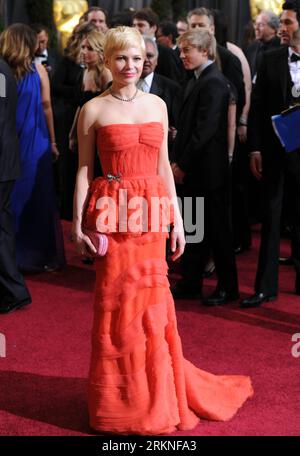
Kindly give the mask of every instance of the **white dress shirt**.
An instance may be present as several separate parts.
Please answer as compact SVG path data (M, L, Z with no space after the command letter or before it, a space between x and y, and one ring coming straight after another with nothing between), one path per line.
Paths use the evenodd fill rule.
M42 64L42 63L47 61L48 59L48 52L46 48L41 55L42 56L36 56L34 59L34 63L37 64Z
M209 66L215 62L212 60L207 60L207 62L202 65L194 70L195 78L198 79L203 71Z
M154 72L152 72L145 78L141 78L137 83L137 87L141 90L146 93L149 93L152 85L154 74Z
M290 46L289 49L289 57L288 61L290 70L291 78L298 93L300 94L300 60L295 62L292 62L291 59L292 54L295 54L300 57L300 54L296 53ZM300 98L299 101L300 103Z

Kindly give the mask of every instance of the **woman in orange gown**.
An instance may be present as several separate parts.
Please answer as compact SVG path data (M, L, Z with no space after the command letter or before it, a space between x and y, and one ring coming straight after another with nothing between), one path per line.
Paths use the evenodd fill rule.
M158 197L172 202L173 226L171 233L172 260L179 258L185 247L183 224L177 202L174 183L167 150L168 127L166 106L159 97L136 90L136 84L141 74L145 52L144 42L138 31L128 27L118 27L107 32L104 50L105 64L112 73L113 83L109 90L86 104L81 111L78 127L79 151L79 167L74 202L73 237L79 251L84 257L95 250L88 237L83 234L83 226L91 230L108 233L109 245L107 255L96 260L96 280L92 337L92 352L89 379L89 410L91 427L97 431L124 434L156 435L170 433L176 429L187 430L196 426L200 418L223 421L231 418L252 392L250 378L242 376L216 376L199 369L183 358L181 343L177 328L174 304L169 288L165 256L166 230L168 207L164 206L160 213L154 210ZM93 181L93 156L95 143L97 143L104 176Z

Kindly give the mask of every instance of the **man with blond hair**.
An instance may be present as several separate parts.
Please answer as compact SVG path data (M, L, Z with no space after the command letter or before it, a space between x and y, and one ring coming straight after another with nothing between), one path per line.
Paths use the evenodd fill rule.
M194 78L190 80L185 91L183 104L179 115L178 130L174 145L173 163L172 167L175 180L178 185L182 184L184 197L191 197L194 212L199 198L204 196L204 237L202 243L187 243L181 264L182 280L178 282L172 291L175 298L197 298L202 292L202 277L205 265L211 248L213 253L218 281L216 291L202 302L208 306L222 305L239 298L237 275L232 235L229 218L229 169L227 131L229 98L230 94L229 83L219 70L216 63L216 41L212 33L204 28L197 28L184 33L178 40L181 58L186 69L194 72ZM190 217L194 214L184 213L184 218Z
M226 48L217 43L216 50L216 61L220 69L224 75L231 83L235 88L237 92L237 119L239 120L243 110L246 100L244 80L241 63L239 59L231 52ZM215 28L214 17L212 11L206 8L202 7L190 11L187 16L187 20L189 25L189 29L194 30L199 29L205 29L210 31L215 36Z

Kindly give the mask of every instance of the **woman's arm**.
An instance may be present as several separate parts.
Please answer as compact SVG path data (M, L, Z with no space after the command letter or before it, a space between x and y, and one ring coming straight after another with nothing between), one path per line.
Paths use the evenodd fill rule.
M229 162L231 163L232 161L235 147L236 127L236 104L235 102L231 102L229 103L228 112L228 152Z
M91 251L96 253L96 250L87 236L82 233L82 222L83 214L87 201L89 186L93 179L93 172L95 148L95 132L94 128L95 116L95 109L93 104L87 103L81 110L78 121L77 131L79 151L79 160L74 197L73 212L73 223L72 228L73 240L77 246L78 251L83 255L87 256L91 253L87 249L87 245Z
M174 261L178 259L182 254L184 250L185 244L184 232L183 227L183 223L178 203L175 185L173 175L168 156L168 116L166 106L163 101L159 100L161 105L162 118L164 131L164 136L158 159L158 173L164 180L169 197L174 210L174 228L171 232L171 250L173 254L171 258Z
M227 43L229 50L238 57L241 63L244 79L246 100L240 119L240 124L238 127L238 135L242 143L246 142L247 138L247 125L249 112L250 108L252 87L251 72L249 64L245 55L241 49L237 46L232 43Z
M45 116L49 134L51 143L51 150L53 155L57 160L59 154L56 143L55 137L53 115L51 103L50 87L49 78L47 72L43 65L37 63L36 68L39 74L41 83L41 94L42 104Z

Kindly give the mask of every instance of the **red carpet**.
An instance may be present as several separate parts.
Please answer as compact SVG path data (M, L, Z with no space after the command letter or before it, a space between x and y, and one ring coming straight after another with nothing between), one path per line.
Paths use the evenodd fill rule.
M70 225L65 223L68 265L64 271L27 276L27 282L33 296L33 304L24 309L0 317L0 332L6 336L6 358L0 358L0 435L87 435L92 433L88 426L86 398L86 382L90 353L90 330L92 318L92 293L94 274L92 268L82 265L68 240ZM194 431L177 433L179 435L224 436L299 435L300 421L300 385L299 381L300 359L292 356L292 335L300 332L300 298L292 294L294 285L294 269L283 265L280 270L280 284L281 294L279 300L253 310L240 310L237 303L221 308L207 309L195 301L177 301L178 321L185 356L200 367L213 373L250 375L253 381L255 394L229 423L219 423L202 421ZM252 292L258 246L256 233L253 249L238 258L239 273L242 297ZM206 281L206 293L214 290L215 278ZM283 241L282 253L289 254L288 242ZM172 273L171 280L177 276Z

